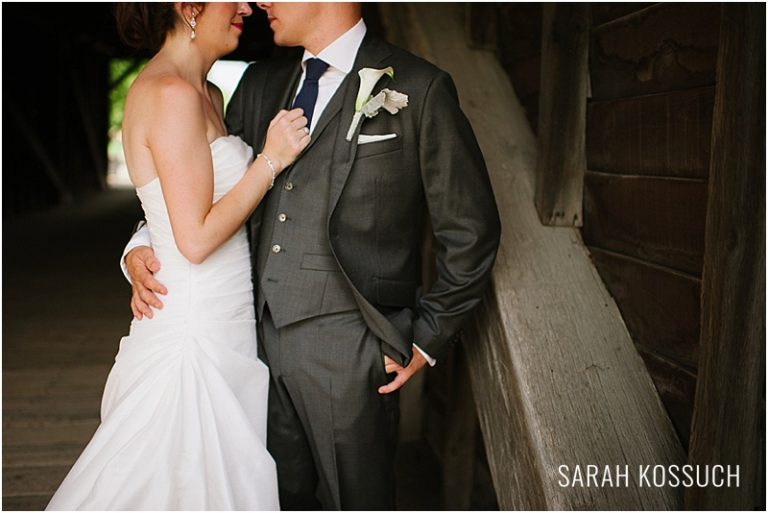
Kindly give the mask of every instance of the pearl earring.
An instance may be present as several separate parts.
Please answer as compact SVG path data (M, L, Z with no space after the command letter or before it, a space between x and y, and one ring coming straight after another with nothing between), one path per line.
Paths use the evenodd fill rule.
M190 22L190 26L192 30L190 37L193 41L196 38L196 34L195 29L197 25L195 15L193 15L191 20Z

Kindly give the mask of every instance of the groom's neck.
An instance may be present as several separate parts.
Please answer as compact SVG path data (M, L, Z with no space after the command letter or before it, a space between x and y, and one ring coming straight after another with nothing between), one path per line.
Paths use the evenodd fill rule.
M308 35L302 46L314 55L317 55L336 40L353 27L360 21L361 17L359 6L355 7L358 4L323 4L329 7L323 10L323 12L319 19L312 23L314 30Z

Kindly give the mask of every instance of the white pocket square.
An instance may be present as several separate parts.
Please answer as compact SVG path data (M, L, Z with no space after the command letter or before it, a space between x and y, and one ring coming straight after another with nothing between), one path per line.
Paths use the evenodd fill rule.
M387 140L392 139L397 137L397 133L389 133L391 134L375 135L371 135L359 134L358 139L358 145L378 142Z

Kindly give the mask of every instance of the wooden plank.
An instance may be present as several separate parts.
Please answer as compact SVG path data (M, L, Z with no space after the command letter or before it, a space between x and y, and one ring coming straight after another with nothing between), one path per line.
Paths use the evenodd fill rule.
M696 276L700 276L704 249L704 231L707 195L707 182L703 180L683 180L660 177L631 176L601 173L588 171L585 176L584 197L584 224L582 235L587 246L595 246L684 272Z
M686 489L685 502L688 509L764 509L765 472L761 462L765 429L763 412L765 387L765 150L765 4L724 4L718 64L719 82L715 101L705 255L702 279L701 352L689 457L690 464L739 465L741 486L693 488Z
M616 302L635 343L680 363L695 368L698 360L698 349L700 306L700 281L691 276L622 255L590 246L592 257L603 281Z
M37 495L31 495L8 497L3 497L2 501L3 511L40 511L44 510L50 500L52 494L39 494Z
M433 49L434 62L453 76L464 107L485 156L502 219L507 220L493 276L493 284L464 339L479 417L500 509L673 509L681 507L681 491L668 487L641 487L632 482L629 487L602 488L599 493L585 487L559 487L555 469L562 464L681 464L685 459L679 440L616 307L600 280L575 229L542 227L532 201L536 144L508 78L493 55L486 52L468 50L463 41L462 7L451 4L410 4L396 4L397 11L407 11L421 43L425 42ZM494 98L492 110L487 107L489 90Z
M53 466L27 467L4 469L3 474L3 497L25 496L36 495L43 495L47 494L51 497L71 467L71 465Z
M9 446L3 447L3 468L37 467L42 466L71 466L80 455L84 449L85 443L76 443L68 444L59 443L55 444Z
M696 384L696 374L690 369L684 367L672 361L640 347L639 351L652 377L657 390L666 409L684 446L688 447Z
M43 420L32 420L25 422L17 422L3 423L3 447L32 445L69 444L82 443L83 448L94 434L100 423L99 419L84 419L60 420L55 421Z
M534 201L541 221L544 225L559 226L582 226L583 179L586 166L585 147L586 100L588 92L588 81L589 5L585 3L550 3L543 6L542 45L542 60L538 131L538 152Z
M718 37L720 3L659 3L630 15L602 25L594 29L590 54L590 67L593 99L600 100L633 96L714 84Z
M596 2L591 5L592 11L592 20L593 26L598 26L624 16L626 16L646 8L655 4L651 3L625 2Z
M588 108L587 155L588 169L606 172L697 178L706 178L708 174L714 87L688 89L645 96L604 101L592 101Z

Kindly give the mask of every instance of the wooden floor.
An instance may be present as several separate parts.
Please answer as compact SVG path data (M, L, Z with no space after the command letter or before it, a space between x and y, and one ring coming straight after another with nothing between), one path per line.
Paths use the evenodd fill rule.
M124 245L141 213L134 191L122 190L105 193L73 207L23 217L3 224L3 321L2 325L3 365L3 447L2 506L4 510L42 510L98 425L101 393L121 337L127 332L131 314L128 304L130 289L117 266ZM424 442L413 441L401 446L398 457L398 508L403 509L441 509L440 465Z

